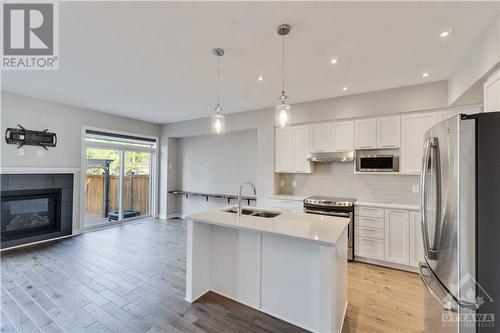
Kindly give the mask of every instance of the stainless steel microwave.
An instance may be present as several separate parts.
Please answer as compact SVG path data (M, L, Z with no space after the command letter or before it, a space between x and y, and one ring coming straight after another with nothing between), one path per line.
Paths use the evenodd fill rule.
M356 170L359 172L399 172L399 155L367 155L361 154L357 156L356 163Z

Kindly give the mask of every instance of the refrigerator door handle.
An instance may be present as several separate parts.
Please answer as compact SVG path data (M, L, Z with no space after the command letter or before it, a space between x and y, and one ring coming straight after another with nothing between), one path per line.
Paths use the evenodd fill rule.
M426 138L424 144L424 150L422 159L421 176L421 194L420 203L421 219L421 223L423 242L424 251L427 258L429 258L429 242L427 228L426 205L426 198L425 200L427 189L427 177L426 177L428 170L428 160L430 152L430 138Z
M438 296L437 292L431 287L427 281L423 272L423 269L430 271L428 267L425 263L419 262L419 266L418 267L419 271L419 275L423 283L434 298L438 300L442 305L444 310L454 312L458 312L457 308L452 305L454 304L450 303L445 303L442 298Z
M476 311L479 307L479 304L472 302L465 301L461 300L458 300L457 303L460 307Z
M429 137L425 139L424 146L424 152L422 161L421 176L421 196L420 200L421 220L421 224L424 250L425 252L425 256L430 259L436 260L438 252L440 235L441 203L441 197L442 193L441 188L441 173L438 138L434 137ZM431 246L428 234L428 224L426 210L427 212L427 201L426 197L427 191L427 175L429 171L429 159L431 156L432 149L435 149L436 153L435 163L436 167L436 192L437 196L436 201L435 228L433 244Z

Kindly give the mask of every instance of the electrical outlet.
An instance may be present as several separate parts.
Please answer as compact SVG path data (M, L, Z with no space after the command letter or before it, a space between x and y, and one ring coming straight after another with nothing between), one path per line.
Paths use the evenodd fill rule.
M284 187L285 183L284 180L281 180L280 182L280 186L283 187Z
M43 157L44 155L44 151L42 149L38 149L40 150L37 150L37 157Z
M23 148L20 148L17 150L18 156L24 156L24 149Z
M413 185L412 188L413 193L419 193L420 189L419 185Z
M296 180L293 180L292 183L292 187L295 188L296 188Z

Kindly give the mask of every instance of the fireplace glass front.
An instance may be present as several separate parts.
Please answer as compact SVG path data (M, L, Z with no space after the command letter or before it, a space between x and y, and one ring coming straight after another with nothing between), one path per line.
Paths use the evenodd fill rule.
M50 188L48 189L42 189L3 191L1 193L1 228L2 234L1 239L4 241L42 234L55 231L60 231L61 227L61 188Z

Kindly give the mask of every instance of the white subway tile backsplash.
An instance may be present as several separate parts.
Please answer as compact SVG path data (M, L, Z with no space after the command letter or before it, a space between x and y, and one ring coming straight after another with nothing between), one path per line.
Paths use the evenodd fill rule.
M284 181L284 186L280 187L280 194L287 194L305 196L312 195L316 195L340 197L350 197L365 201L379 201L391 203L400 203L417 204L419 200L419 194L412 191L413 186L419 182L419 177L415 175L363 174L355 174L353 164L351 163L333 163L329 164L315 164L313 174L280 174L280 181ZM297 186L292 187L293 180Z

